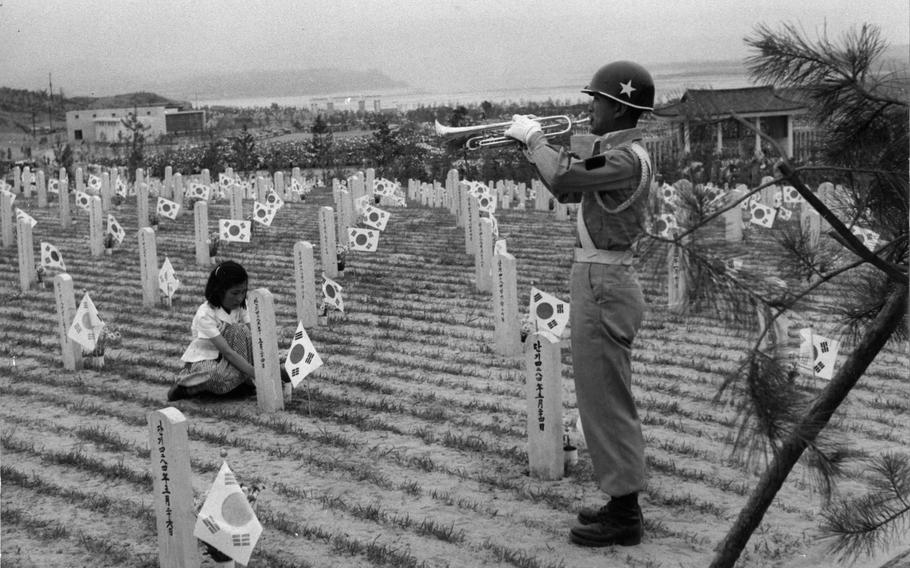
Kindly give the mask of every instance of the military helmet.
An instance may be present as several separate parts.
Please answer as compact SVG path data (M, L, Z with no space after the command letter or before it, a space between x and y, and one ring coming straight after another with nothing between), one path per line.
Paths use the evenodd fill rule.
M653 107L655 90L653 80L649 72L640 65L630 61L617 61L605 65L596 71L588 86L581 91L590 95L599 94L636 109L652 111Z

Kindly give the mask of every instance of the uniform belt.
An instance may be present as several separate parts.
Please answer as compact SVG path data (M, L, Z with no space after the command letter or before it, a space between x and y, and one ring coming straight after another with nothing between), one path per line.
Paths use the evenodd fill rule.
M614 265L631 265L634 261L634 255L631 250L620 251L585 248L574 248L574 258L575 262L586 263Z

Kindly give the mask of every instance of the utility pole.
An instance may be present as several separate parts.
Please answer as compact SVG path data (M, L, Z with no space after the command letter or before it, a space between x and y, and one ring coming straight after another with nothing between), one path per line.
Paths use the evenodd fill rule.
M53 133L53 89L52 84L51 73L49 72L49 81L48 98L49 96L48 105L49 134Z

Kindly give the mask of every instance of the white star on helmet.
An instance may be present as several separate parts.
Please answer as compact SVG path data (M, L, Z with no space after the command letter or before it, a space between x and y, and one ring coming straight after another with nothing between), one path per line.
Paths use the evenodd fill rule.
M625 94L631 98L632 92L638 90L632 86L631 78L627 83L620 82L621 90L620 95Z

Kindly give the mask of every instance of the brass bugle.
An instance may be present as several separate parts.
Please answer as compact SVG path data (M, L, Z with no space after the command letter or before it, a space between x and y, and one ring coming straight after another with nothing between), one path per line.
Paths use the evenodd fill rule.
M512 121L462 127L452 127L443 125L436 119L435 124L436 135L448 140L459 140L464 139L463 145L470 150L507 145L518 141L503 134L511 126ZM574 126L589 122L588 118L573 121L568 115L556 115L545 117L534 117L533 119L540 123L543 135L549 138L570 132Z

